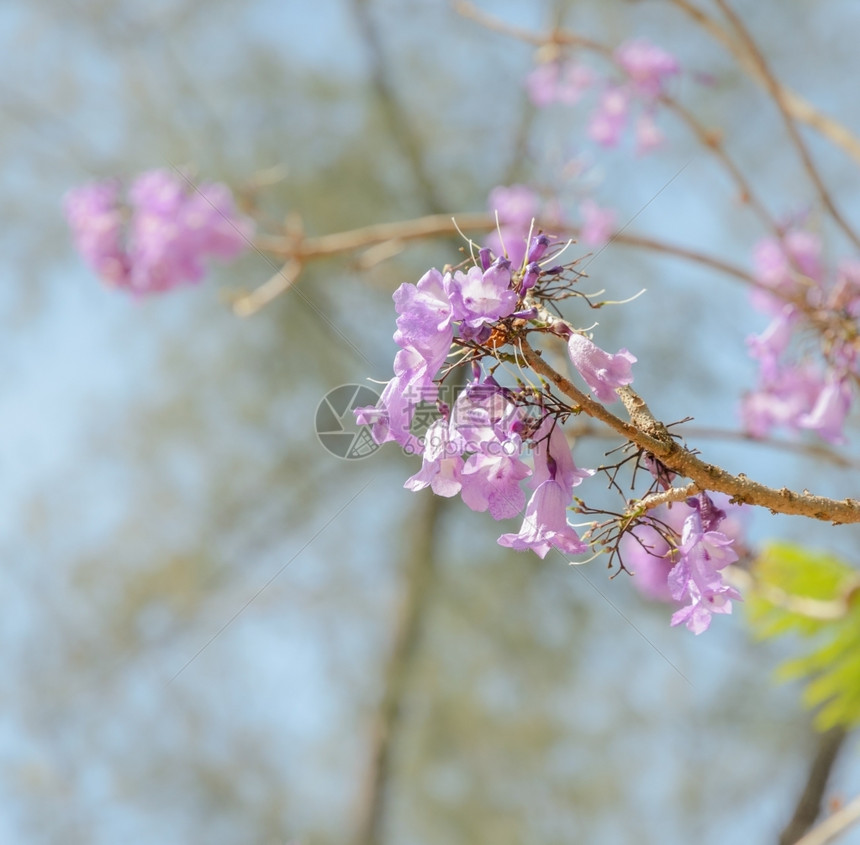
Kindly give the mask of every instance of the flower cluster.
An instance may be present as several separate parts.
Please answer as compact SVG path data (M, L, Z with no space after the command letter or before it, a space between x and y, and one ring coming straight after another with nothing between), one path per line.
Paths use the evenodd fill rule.
M502 347L528 331L550 332L566 338L572 363L600 402L616 400L615 388L632 383L631 365L637 360L625 349L612 356L595 345L590 339L548 314L543 306L544 286L565 268L551 266L553 252L550 238L540 233L525 246L522 262L516 269L508 258L495 257L487 247L481 250L474 265L444 272L432 268L415 284L402 284L393 296L398 316L394 339L400 348L394 360L394 377L386 384L377 407L358 409L358 422L369 425L376 442L396 441L408 451L422 454L422 468L404 484L413 492L428 487L439 496L459 496L474 511L486 511L497 520L525 513L520 532L501 535L499 544L519 550L531 549L542 558L554 547L566 554L583 554L588 548L566 517L573 500L573 489L594 472L577 468L559 422L571 410L552 405L538 389L521 383L513 387L502 386L492 374L483 374L479 363L486 356L503 361ZM453 356L471 367L471 379L451 404L440 400L439 384L459 362L447 363L453 345ZM412 431L418 406L433 403L439 414L422 437ZM520 484L525 478L531 493L528 502ZM531 465L522 459L531 453Z
M498 228L487 237L486 245L494 254L506 256L514 266L522 265L533 221L537 217L561 226L567 225L567 216L560 202L543 204L538 194L530 187L520 184L509 186L498 186L490 192L488 205L491 212L497 216ZM616 228L616 211L602 206L588 196L580 202L578 210L579 226L579 240L586 246L597 249L607 244Z
M831 283L821 259L821 240L810 232L796 228L777 238L766 238L754 250L754 273L758 286L752 296L753 306L772 317L765 331L748 339L749 354L759 363L758 387L744 396L741 411L744 427L754 436L764 436L779 426L795 431L805 429L814 431L827 441L836 444L844 443L844 425L852 400L851 386L857 374L858 333L857 318L860 314L860 262L848 260L841 262ZM817 338L817 345L805 343L798 354L796 341L807 330Z
M124 203L120 183L115 180L85 185L72 190L65 196L65 212L76 247L86 262L107 284L141 294L167 291L185 282L198 282L205 273L204 261L208 258L233 259L249 245L253 232L252 221L237 213L230 189L220 183L205 183L193 187L179 174L166 170L152 170L139 175L131 184Z
M540 108L555 104L573 105L578 102L589 89L598 89L597 103L589 118L588 133L592 140L605 147L617 146L635 113L635 134L637 153L646 153L661 145L664 137L654 121L659 98L664 94L669 80L680 72L679 62L671 55L643 38L624 42L611 55L620 76L601 80L593 70L578 60L559 58L557 54L536 67L527 78L526 85L531 100Z
M702 493L682 504L658 508L651 515L649 524L638 525L623 537L621 548L625 567L633 573L635 585L649 598L686 604L672 615L671 625L683 624L696 635L704 632L710 625L712 614L730 614L732 610L731 600L741 598L736 590L724 582L722 569L739 559L734 545L742 537L743 526L740 514L742 506L729 505L727 497Z

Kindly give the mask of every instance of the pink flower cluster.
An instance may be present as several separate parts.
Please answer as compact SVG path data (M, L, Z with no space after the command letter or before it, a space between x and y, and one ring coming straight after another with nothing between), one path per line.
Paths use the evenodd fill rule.
M521 266L525 257L529 233L534 220L538 218L561 226L565 225L565 216L559 203L555 202L545 208L538 193L526 185L516 184L511 186L498 186L490 192L488 205L491 212L498 216L498 229L487 237L486 246L498 255L506 255L515 267ZM579 204L579 237L583 244L596 249L604 246L609 242L616 227L616 213L614 209L601 206L591 198L586 198Z
M739 559L734 547L744 534L742 506L730 505L727 497L721 494L700 494L684 503L676 503L670 508L663 506L652 511L653 523L636 527L622 539L621 551L625 566L633 575L633 584L647 597L661 601L686 603L672 615L672 625L683 624L696 635L704 632L710 625L712 614L731 614L733 599L740 599L739 592L724 582L722 570Z
M860 262L848 260L839 265L833 282L829 281L821 256L821 239L808 231L795 229L778 238L768 238L759 242L754 251L754 273L758 286L752 296L753 306L771 316L771 322L763 332L748 339L749 354L760 364L757 389L746 394L741 405L742 420L747 431L761 438L780 426L794 431L809 429L833 444L845 443L844 424L852 402L852 383L857 371L857 352L856 321L860 311ZM810 326L811 316L821 324L815 330L817 345L803 344L801 354L795 354L796 341Z
M415 284L404 284L393 294L398 317L394 339L400 348L394 360L394 376L385 387L377 406L357 410L358 423L372 426L371 433L377 443L393 441L422 457L422 468L404 484L413 492L428 487L445 498L460 495L466 506L503 520L525 512L520 532L501 535L499 544L519 550L531 549L542 558L554 547L566 554L581 554L589 549L566 519L574 488L594 472L577 468L555 413L544 409L532 386L503 387L491 376L481 376L479 354L472 358L472 379L450 405L440 400L438 381L448 375L444 367L452 345L461 350L479 350L484 343L494 349L494 339L512 319L524 324L539 317L533 298L544 270L540 262L548 254L549 238L538 234L528 246L519 269L513 271L510 259L493 257L489 249L481 250L476 265L444 273L432 268ZM571 361L600 402L616 400L615 388L632 382L631 365L636 359L625 350L611 356L587 338L560 324L557 333L567 333ZM412 429L419 403L435 403L439 415L421 438ZM532 493L527 504L520 482L526 478ZM532 467L522 459L531 450Z
M635 113L635 133L637 153L644 154L661 145L664 137L654 121L657 105L670 79L680 72L680 65L673 56L645 39L632 39L620 45L612 55L621 77L600 81L598 75L587 66L576 60L555 59L537 66L527 78L526 85L531 101L541 108L557 103L572 105L578 102L589 89L600 86L597 105L590 115L588 133L592 140L605 147L617 146Z
M205 260L209 258L233 259L249 246L253 231L253 221L237 212L230 189L219 183L205 183L193 187L182 175L166 170L152 170L139 175L131 184L124 202L120 182L113 180L81 186L68 192L65 198L65 213L77 248L87 264L109 285L142 294L167 291L183 283L200 281L205 271Z

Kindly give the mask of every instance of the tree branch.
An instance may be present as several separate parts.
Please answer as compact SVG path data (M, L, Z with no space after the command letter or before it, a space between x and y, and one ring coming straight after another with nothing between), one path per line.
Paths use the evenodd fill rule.
M753 81L765 88L774 83L778 86L780 100L788 112L794 119L811 127L860 164L860 139L841 123L817 110L814 106L794 91L775 79L769 84L760 68L727 32L712 18L702 10L686 0L669 0L676 6L687 14L734 57L741 69L747 73Z
M644 401L629 386L616 389L629 414L629 421L625 421L616 416L600 403L592 399L547 364L525 339L519 339L519 346L526 363L538 374L551 382L585 414L604 423L610 428L658 459L669 469L695 482L701 490L711 490L728 494L735 502L765 507L776 513L804 516L837 524L860 523L860 502L851 499L837 500L811 494L806 491L800 493L784 488L778 490L768 487L741 474L734 476L721 468L706 462L678 443L669 433L664 424L654 418Z
M795 845L826 845L831 842L860 820L860 796L858 796L838 811L834 813L796 842Z
M746 48L748 53L763 79L768 92L777 106L783 119L788 134L797 151L806 172L814 186L822 203L835 221L856 247L860 248L860 238L836 206L813 161L808 148L798 130L793 117L785 103L782 89L773 75L763 55L746 27L725 0L714 0L728 19Z

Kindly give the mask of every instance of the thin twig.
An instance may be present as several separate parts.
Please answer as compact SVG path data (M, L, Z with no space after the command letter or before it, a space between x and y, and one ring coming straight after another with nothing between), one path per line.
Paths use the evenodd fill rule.
M773 80L778 85L780 100L794 119L812 128L860 164L860 139L841 123L817 110L813 105L794 91L777 80ZM739 65L757 84L767 88L768 82L759 67L721 25L701 9L686 0L668 0L694 20L735 58Z
M836 206L813 160L806 144L799 132L793 116L785 104L781 87L773 75L761 51L747 28L725 0L714 0L732 25L764 79L768 91L778 108L785 124L786 130L802 162L803 166L814 186L822 203L835 221L856 247L860 248L860 238Z
M369 0L353 0L352 5L358 27L367 50L371 71L371 79L377 98L389 127L389 132L399 147L408 164L420 196L428 210L440 211L445 207L437 193L436 185L427 171L425 164L426 159L417 135L414 122L410 120L400 103L391 80L396 78L396 73L388 66L382 42L371 13Z
M466 0L454 0L453 6L463 16L473 20L489 30L535 45L553 45L579 48L600 54L614 65L618 66L612 50L606 45L575 33L557 28L545 34L533 32L512 26L482 11ZM729 156L716 133L705 128L689 111L673 98L665 94L660 97L660 101L678 116L699 141L705 149L711 152L728 172L738 189L740 196L756 213L766 228L778 233L779 228L763 202L759 199L740 169Z
M664 94L659 98L661 103L676 115L693 134L705 149L710 152L727 171L735 184L742 202L750 206L755 212L764 226L778 234L780 233L779 227L761 199L757 195L739 167L728 154L723 144L719 133L708 129L685 107L672 97Z

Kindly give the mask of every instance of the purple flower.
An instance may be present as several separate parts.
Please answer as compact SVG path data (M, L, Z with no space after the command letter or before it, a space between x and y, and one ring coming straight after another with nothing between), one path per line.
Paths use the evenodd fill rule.
M513 517L521 513L525 502L525 495L519 483L524 478L531 474L531 469L518 457L519 437L513 435L505 441L484 441L482 450L467 457L461 476L463 502L472 510L480 512L488 511L494 519L499 520Z
M611 86L602 93L597 109L591 115L587 131L590 138L602 146L611 147L617 145L627 123L630 101L630 94L625 88L618 86Z
M633 383L631 365L638 360L629 351L623 348L613 355L606 352L598 347L583 335L574 332L568 340L568 349L572 362L599 401L606 403L614 402L617 398L615 388Z
M551 241L549 236L542 233L532 238L526 258L526 263L530 265L540 261L542 259L550 245Z
M669 78L679 73L680 66L677 60L670 54L645 39L633 39L624 43L617 48L614 54L615 59L628 75L631 84L639 95L646 98L653 99L661 95Z
M452 436L459 442L462 451L471 452L480 451L484 444L492 441L505 440L510 434L512 415L517 410L508 399L504 390L490 377L481 382L475 381L468 383L460 393L452 409L451 416Z
M131 221L129 254L131 263L130 288L139 293L165 292L184 282L198 282L205 273L205 260L210 257L232 259L248 246L253 229L250 220L237 214L230 191L224 185L208 183L192 186L182 176L166 170L156 170L141 174L130 187L129 198L134 211Z
M582 242L591 248L599 248L604 246L608 243L615 228L616 213L613 209L600 207L593 199L586 199L580 205L580 212L582 219L580 234Z
M66 196L66 213L77 247L88 264L108 283L142 294L166 291L183 283L199 281L203 275L207 258L233 259L248 246L253 232L253 222L236 211L231 193L224 185L212 183L190 186L185 178L166 170L154 170L141 174L129 188L127 206L122 205L119 184L114 181L80 187Z
M732 610L731 599L741 599L740 594L733 588L723 582L721 570L739 558L732 547L734 540L716 529L724 517L723 512L715 508L707 494L703 493L687 502L694 510L685 520L678 552L679 560L669 573L668 582L672 598L679 601L688 599L690 603L672 615L671 626L684 623L692 633L700 634L709 627L712 613L730 614Z
M819 237L804 230L795 229L779 239L775 238L764 238L756 244L753 254L754 275L761 288L752 292L753 306L767 313L780 313L788 300L802 300L823 282L823 268L821 262L821 241Z
M395 376L387 384L376 407L356 409L356 416L360 424L371 424L371 436L379 444L393 440L411 451L421 451L411 430L414 411L420 402L433 402L439 392L433 380L447 357L453 339L452 308L441 273L434 268L426 272L415 286L405 282L394 292L393 297L398 315L394 340L401 348L395 357L394 368Z
M570 498L573 488L579 485L584 479L594 475L596 470L579 468L575 464L571 450L562 428L553 417L548 416L539 427L533 436L534 446L533 454L535 470L530 486L535 489L547 479L553 479L560 483Z
M119 202L120 186L116 179L104 182L85 185L71 190L65 195L64 204L65 214L72 233L76 249L90 268L109 285L122 287L127 284L129 273L129 261L124 244L124 221Z
M448 421L442 416L431 425L426 434L421 469L404 483L404 487L412 491L417 491L429 486L436 495L447 497L455 496L461 489L461 472L463 465L463 459L455 444L451 443L448 428Z
M825 440L835 445L841 445L847 442L843 432L846 417L850 408L851 400L851 391L847 378L830 377L821 390L811 411L800 416L797 421L800 427L815 431Z
M394 292L393 297L398 315L394 340L401 348L414 348L427 363L429 379L433 378L447 357L453 338L453 309L442 274L433 267L423 275L416 285L404 283Z
M518 294L510 288L512 278L510 261L498 258L485 272L479 267L473 266L465 273L456 270L453 275L446 275L446 285L454 311L454 319L473 329L496 321L513 313L517 305Z
M661 506L651 513L665 527L662 533L648 523L638 525L623 536L620 549L624 566L633 576L633 585L649 599L669 602L674 600L669 584L669 575L680 561L675 542L669 543L666 532L681 538L687 521L698 509L702 530L719 528L722 534L736 543L740 542L746 531L743 506L730 504L728 495L716 493L707 495L708 503L703 504L700 497L693 500L695 508L687 503L675 503L671 507Z
M589 548L580 538L573 527L567 521L566 510L570 502L570 497L561 484L553 479L547 479L537 487L528 503L523 523L518 534L505 534L498 538L498 544L517 550L526 550L530 549L543 559L551 548L558 548L563 554L574 555L585 553Z
M811 365L805 364L780 367L773 366L767 371L768 377L757 390L745 395L741 403L741 417L744 429L755 437L765 437L774 427L785 426L794 430L800 428L800 421L816 403L822 390L822 377Z
M557 102L567 105L575 104L592 83L595 77L590 69L582 64L566 61L551 61L539 65L532 70L526 80L526 87L530 98L537 107L545 107Z
M395 376L386 385L376 406L354 409L358 425L371 425L371 436L378 445L394 440L410 452L422 452L421 448L411 431L412 421L416 407L423 402L434 402L439 390L428 375L427 362L412 346L399 351L395 357L394 366Z

